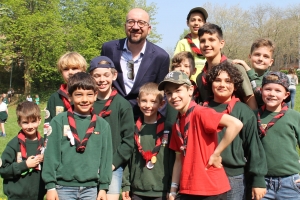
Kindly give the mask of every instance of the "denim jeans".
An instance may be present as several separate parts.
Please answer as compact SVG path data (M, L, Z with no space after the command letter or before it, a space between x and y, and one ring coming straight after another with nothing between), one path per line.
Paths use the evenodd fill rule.
M229 182L230 182L231 190L227 192L227 199L230 200L242 200L244 199L245 183L244 178L244 174L240 174L242 175L232 176L228 176Z
M107 194L120 194L122 181L123 169L124 168L120 167L119 168L114 171L113 171L111 183L110 182L109 188L107 192Z
M97 199L97 188L96 186L90 187L72 187L66 186L56 185L56 189L60 200L86 200Z
M291 97L291 101L289 102L288 103L289 107L292 109L294 109L295 102L296 90L294 89L289 89Z
M276 199L277 200L299 200L300 198L300 183L295 183L296 180L300 179L300 178L299 174L293 174L295 175L280 177L265 177L266 186L267 192L263 199L264 200Z

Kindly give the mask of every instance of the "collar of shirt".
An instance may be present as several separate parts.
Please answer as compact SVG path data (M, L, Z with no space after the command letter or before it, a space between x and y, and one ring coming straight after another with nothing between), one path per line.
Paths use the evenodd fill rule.
M130 51L130 56L132 58L127 60L133 60L131 52L128 48L127 43L128 39L126 38L123 48L123 51L125 51L127 55ZM147 43L147 39L143 46L142 50L141 50L139 58L135 59L137 60L143 57L143 55L144 55Z

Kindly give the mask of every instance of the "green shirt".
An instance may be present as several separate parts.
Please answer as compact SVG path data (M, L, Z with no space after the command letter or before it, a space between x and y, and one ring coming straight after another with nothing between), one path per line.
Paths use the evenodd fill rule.
M59 92L54 92L50 97L47 103L46 111L47 110L48 110L50 114L49 118L47 118L46 117L45 122L50 122L52 118L53 118L60 113L65 111L67 110L64 105L62 98L58 93Z
M20 145L16 136L8 143L4 151L1 156L2 161L2 165L0 169L0 173L3 179L3 186L4 194L11 200L42 200L46 192L44 184L41 177L41 171L33 169L33 172L28 172L24 175L20 175L29 170L26 164L26 160L20 161L22 162L17 162L17 154L21 155L20 149ZM27 153L28 157L36 154L37 149L38 145L38 140L25 140Z
M265 153L258 134L257 123L257 119L253 111L245 104L241 102L237 102L234 107L230 115L238 119L243 123L243 127L239 133L239 134L233 141L221 154L222 159L222 163L226 172L228 176L234 176L244 174L244 169L247 161L248 169L248 173L254 177L252 187L266 188L264 178L267 172L267 166ZM208 106L221 113L225 110L228 104L221 104L211 101ZM218 137L219 143L225 134L226 128L223 128L221 132L219 132Z
M90 137L84 152L82 153L78 153L75 146L71 145L67 135L69 129L69 125L67 117L67 112L63 112L52 119L50 125L52 128L52 133L48 134L47 139L47 144L44 157L44 168L42 174L43 179L45 182L47 189L55 188L56 184L64 186L72 186L76 187L80 186L85 187L98 187L98 189L108 189L112 175L112 147L111 132L109 124L104 119L97 116L96 125L93 133ZM83 117L74 114L77 132L81 141L84 137L91 120L91 116Z
M296 148L300 143L300 128L299 124L300 120L300 113L289 108L283 117L282 117L270 128L268 130L265 137L261 138L262 143L265 150L267 161L268 170L267 175L270 176L286 176L299 173L300 169L299 156ZM261 116L261 124L267 124L277 113L271 112L266 109Z
M167 134L168 142L165 146L162 145L159 152L156 156L157 157L157 161L152 169L150 171L146 166L146 162L137 148L137 145L135 145L132 155L127 168L125 168L123 176L123 187L123 191L127 191L131 190L134 194L139 195L151 197L161 197L162 195L166 195L170 188L172 175L173 166L175 158L175 152L169 148L168 149L171 133L171 124L165 122L164 134ZM156 136L156 124L144 124L140 133L140 142L144 151L152 150L155 146Z
M112 110L111 111L110 115L104 118L110 125L111 129L112 136L113 154L113 165L117 168L124 164L128 161L131 155L134 145L134 136L133 138L135 124L134 123L133 111L131 106L129 102L120 95L118 93L114 98L109 107L108 110ZM97 99L94 103L94 110L96 114L99 114L102 110L108 100L101 100Z

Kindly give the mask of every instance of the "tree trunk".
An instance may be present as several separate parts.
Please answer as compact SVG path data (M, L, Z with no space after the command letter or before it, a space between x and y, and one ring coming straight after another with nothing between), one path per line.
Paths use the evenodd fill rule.
M24 77L24 94L27 95L31 93L31 71L29 65L29 63L25 61Z

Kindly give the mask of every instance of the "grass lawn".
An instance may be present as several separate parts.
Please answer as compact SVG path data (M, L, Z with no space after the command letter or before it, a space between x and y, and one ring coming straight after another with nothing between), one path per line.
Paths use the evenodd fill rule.
M12 138L16 136L20 129L20 128L17 123L17 120L15 112L16 108L16 105L13 105L8 107L9 109L9 115L7 123L5 124L5 128L7 136L8 137L2 138L1 136L0 141L0 153L1 155L4 149L5 149L6 145ZM295 110L300 111L300 86L298 86L297 89L295 106ZM0 177L0 200L5 200L7 199L5 195L3 193L2 183L2 179ZM42 133L44 117L45 112L42 111L42 123L41 124L39 127L39 132ZM45 102L41 102L40 106L41 110L42 110L46 107L46 103Z

